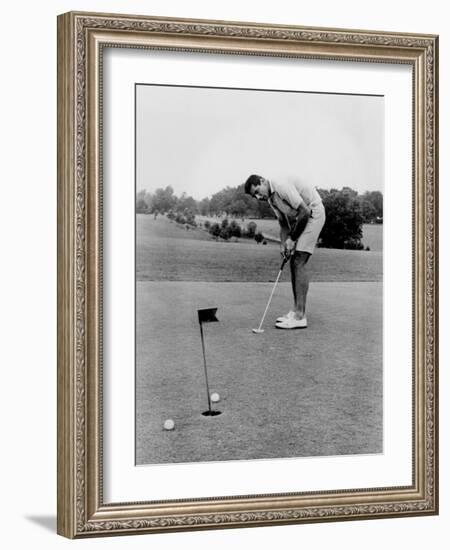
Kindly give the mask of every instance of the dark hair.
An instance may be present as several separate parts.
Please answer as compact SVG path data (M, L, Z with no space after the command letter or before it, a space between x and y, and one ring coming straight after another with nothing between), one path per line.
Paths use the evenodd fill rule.
M255 187L259 185L261 181L261 176L257 175L252 175L246 180L244 189L246 194L251 194L252 187L255 186Z

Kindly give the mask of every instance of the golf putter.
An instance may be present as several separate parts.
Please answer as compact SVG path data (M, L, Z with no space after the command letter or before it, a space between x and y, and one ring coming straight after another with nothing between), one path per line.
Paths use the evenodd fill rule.
M274 284L267 304L260 323L258 328L256 328L252 329L252 332L256 334L260 334L264 332L264 329L261 328L263 324L265 317L269 307L276 287L278 283L282 273L284 267L289 258L289 256L284 255L283 258L278 274Z

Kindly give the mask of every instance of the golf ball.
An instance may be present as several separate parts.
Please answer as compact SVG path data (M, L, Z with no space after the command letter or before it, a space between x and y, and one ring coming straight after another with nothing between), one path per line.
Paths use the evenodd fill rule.
M175 425L174 421L171 419L166 419L164 423L164 429L169 431L174 429Z
M220 401L220 395L216 392L215 392L211 394L211 401L215 403L216 403Z

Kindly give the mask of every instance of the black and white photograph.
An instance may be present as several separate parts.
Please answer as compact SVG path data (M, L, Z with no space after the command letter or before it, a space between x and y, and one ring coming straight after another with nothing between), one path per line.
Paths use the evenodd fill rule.
M144 83L135 84L135 182L136 188L135 243L135 464L140 465L383 454L383 211L385 151L384 96L291 90L222 88Z
M447 3L436 0L368 4L355 0L334 1L134 0L21 0L2 4L2 206L1 343L2 387L2 547L6 550L149 550L292 550L391 550L442 550L450 539L450 398L450 284L450 218L444 214L450 199L449 71L450 31Z

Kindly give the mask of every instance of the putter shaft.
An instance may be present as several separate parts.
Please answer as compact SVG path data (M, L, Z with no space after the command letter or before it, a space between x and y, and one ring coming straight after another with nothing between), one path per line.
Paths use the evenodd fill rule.
M264 312L260 323L258 329L258 331L260 331L270 304L276 287L281 276L285 261L282 265L281 269L279 271L278 275L274 284L268 301Z

